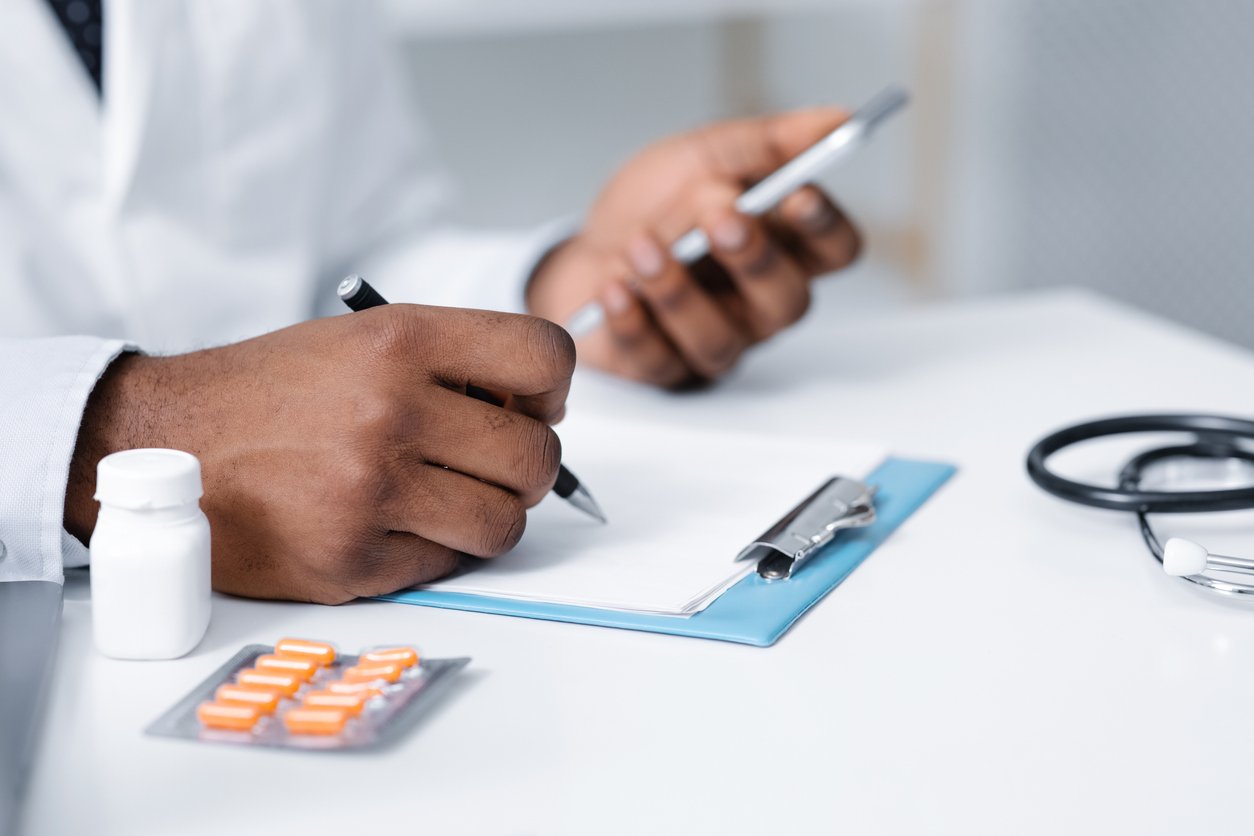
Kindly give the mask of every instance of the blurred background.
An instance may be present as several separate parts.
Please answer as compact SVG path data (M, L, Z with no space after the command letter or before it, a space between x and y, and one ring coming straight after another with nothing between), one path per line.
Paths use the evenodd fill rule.
M822 290L858 312L940 298L1060 284L1089 287L1253 348L1248 266L1254 258L1254 179L1246 150L1254 133L1254 59L1247 34L1254 30L1254 3L1229 0L757 0L392 0L385 7L417 100L451 169L462 181L462 220L493 225L523 225L582 212L616 164L648 141L713 119L821 103L856 106L890 81L905 84L915 95L911 108L824 182L861 224L869 240L865 260Z

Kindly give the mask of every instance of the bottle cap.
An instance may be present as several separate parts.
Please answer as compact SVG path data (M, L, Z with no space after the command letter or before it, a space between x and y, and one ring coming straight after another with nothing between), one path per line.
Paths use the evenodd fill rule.
M147 448L116 452L102 458L98 465L95 499L104 504L123 509L136 510L173 507L196 501L203 495L200 463L196 457L186 452L170 449Z

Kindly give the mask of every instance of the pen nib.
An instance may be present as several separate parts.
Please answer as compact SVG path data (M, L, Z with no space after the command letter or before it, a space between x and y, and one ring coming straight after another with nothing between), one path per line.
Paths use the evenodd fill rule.
M583 486L579 485L566 499L570 504L604 524L609 522L598 504Z

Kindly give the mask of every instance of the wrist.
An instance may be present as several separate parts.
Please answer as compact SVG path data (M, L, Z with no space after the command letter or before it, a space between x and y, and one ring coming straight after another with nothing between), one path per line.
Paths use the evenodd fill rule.
M153 445L146 438L145 428L151 426L151 416L143 412L147 405L137 396L139 379L159 360L134 353L125 353L116 358L105 371L89 396L79 428L74 452L70 463L64 507L63 528L85 544L89 541L99 509L94 499L97 463L107 454L121 450Z
M571 237L560 242L548 250L536 264L526 282L524 293L525 308L529 314L557 322L563 321L563 313L568 306L573 311L578 305L569 306L563 304L564 289L561 278L570 259L576 237Z

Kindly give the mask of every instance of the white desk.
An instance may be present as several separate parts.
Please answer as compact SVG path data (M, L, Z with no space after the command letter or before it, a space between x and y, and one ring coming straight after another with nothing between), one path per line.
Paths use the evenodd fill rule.
M729 384L699 397L667 397L589 378L578 382L573 408L673 414L675 422L881 438L901 453L950 459L964 468L946 488L773 649L378 603L329 608L217 598L209 636L191 657L171 663L122 663L101 658L89 648L89 604L82 581L71 585L52 704L27 807L28 834L427 833L431 834L848 833L1249 833L1243 810L1250 735L1234 709L1254 695L1254 612L1212 602L1164 577L1144 552L1131 519L1061 504L1037 491L1023 475L1022 456L1039 433L1084 416L1134 410L1250 411L1254 364L1251 355L1074 291L1007 298L859 322L843 314L836 286L807 326L761 351ZM139 730L245 643L271 641L283 634L327 638L347 649L386 640L417 642L431 656L471 655L473 666L435 714L399 747L379 755L336 757L261 751L147 738ZM1236 531L1205 538L1212 547L1254 550Z

